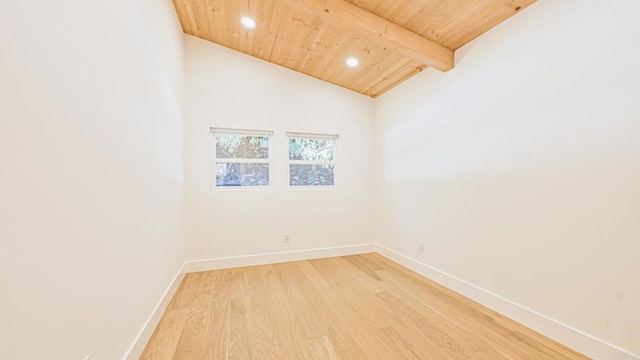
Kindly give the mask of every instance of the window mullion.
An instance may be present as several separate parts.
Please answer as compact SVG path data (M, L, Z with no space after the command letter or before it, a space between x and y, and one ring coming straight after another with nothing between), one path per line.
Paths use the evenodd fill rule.
M237 129L231 129L211 128L213 143L212 155L211 159L212 165L212 188L267 188L271 186L272 179L271 178L273 135L273 131L260 131ZM243 139L256 137L262 138L259 144L251 143L250 147L256 145L268 152L267 158L235 158L219 157L217 151L218 145L242 144ZM233 152L223 155L232 155L243 154L237 152L239 149L230 148L226 150ZM220 140L219 136L227 136L224 142ZM226 143L229 139L232 143Z
M215 161L217 163L255 163L268 164L270 163L270 159L256 159L236 158L216 158Z
M338 135L329 135L286 132L288 139L289 152L291 155L292 149L297 152L303 151L315 154L312 157L322 158L317 160L308 160L288 159L289 179L290 187L335 187L337 179L338 157ZM332 156L331 160L324 159L327 155Z
M335 161L315 161L295 160L289 160L289 163L293 165L334 165L335 167Z

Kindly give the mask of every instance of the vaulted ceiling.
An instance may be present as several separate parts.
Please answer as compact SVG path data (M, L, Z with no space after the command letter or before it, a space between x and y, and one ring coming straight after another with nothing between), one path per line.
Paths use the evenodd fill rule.
M454 68L454 51L536 1L534 0L173 0L184 32L375 98L429 66L444 72ZM256 24L254 30L243 26L239 20L243 17L250 17ZM358 59L359 66L348 67L345 62L348 58Z

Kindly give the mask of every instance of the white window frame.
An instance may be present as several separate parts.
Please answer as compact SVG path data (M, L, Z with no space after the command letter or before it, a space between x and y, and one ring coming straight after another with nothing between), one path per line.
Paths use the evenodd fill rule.
M269 189L273 187L273 163L274 131L262 130L257 130L237 129L210 127L211 136L210 183L210 190L221 190L225 191L229 190L234 191L240 190L263 189ZM216 186L216 163L229 163L248 163L267 164L269 169L269 185L259 186ZM218 158L216 151L216 134L247 136L267 136L269 145L268 150L268 159L220 158Z
M338 187L339 183L339 168L340 146L339 135L335 134L325 134L296 132L286 132L285 134L287 161L287 186L291 189L333 189ZM334 152L333 161L316 161L294 160L289 159L289 138L302 138L316 140L334 140ZM334 185L329 185L315 186L309 185L299 186L291 185L291 165L333 165L334 173Z

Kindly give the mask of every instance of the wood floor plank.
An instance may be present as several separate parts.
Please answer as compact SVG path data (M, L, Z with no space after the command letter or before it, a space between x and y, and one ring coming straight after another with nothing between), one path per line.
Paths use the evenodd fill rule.
M290 278L282 278L282 269L276 265L263 266L264 279L265 283L269 289L269 296L270 306L278 311L278 318L273 324L275 338L281 349L282 354L285 359L299 359L303 360L307 359L312 360L313 358L305 342L307 338L319 336L320 332L315 332L311 329L317 328L312 312L308 308L304 308L305 304L300 293L295 287ZM298 272L296 264L290 263L294 270Z
M332 343L336 351L342 359L367 359L366 353L361 347L355 339L355 334L351 332L349 327L343 323L343 321L335 311L333 304L327 303L326 299L322 298L320 293L306 277L293 277L297 285L311 309L318 319L325 334ZM315 262L321 266L330 264L329 261ZM338 286L333 289L339 291Z
M195 299L194 293L196 292L199 285L200 279L203 273L193 273L189 274L186 274L179 287L175 295L168 306L168 310L175 310L189 308Z
M169 360L173 358L180 336L189 313L190 309L168 310L163 316L152 336L141 357L144 360Z
M245 273L246 268L234 268L232 269L226 269L224 273L224 279L231 284L230 293L230 298L233 299L243 298L243 297L247 296L248 289L248 285Z
M422 355L415 347L406 340L392 327L387 327L385 328L376 329L376 336L394 355L397 359L418 360L424 360L428 359L427 357Z
M473 334L457 328L444 321L437 322L425 317L419 312L411 308L394 296L386 292L375 294L392 308L402 319L406 319L406 321L413 334L419 334L425 343L429 343L440 351L460 359L471 358L475 359L494 360L505 359L502 355L490 347L483 343Z
M227 354L226 358L232 360L236 359L239 360L250 359L250 352L248 334L247 328L248 324L244 301L237 298L230 301L230 318Z
M314 285L317 289L326 288L330 286L326 281L315 269L308 261L301 261L297 263L299 267L304 274Z
M216 271L219 280L216 284L209 309L210 313L208 323L208 327L204 341L204 348L202 354L202 359L207 360L226 359L228 350L230 317L230 305L231 299L230 295L231 285L230 281L224 281L225 277L225 270Z
M308 346L311 351L313 359L318 360L340 360L339 356L336 352L327 335L319 338L308 339L306 342Z
M519 324L378 254L372 253L360 255L221 270L187 274L178 289L141 357L145 360L289 359L302 360L329 359L392 359L502 360L506 359L565 360L588 359L582 355Z
M364 296L371 294L368 288L363 287L363 285L375 286L366 283L368 279L360 279L363 281L359 281L358 276L364 275L347 269L358 270L344 259L338 258L330 258L326 259L317 259L309 261L314 267L325 279L330 284L330 288L341 294L344 301L352 303L356 302Z
M200 277L197 289L194 294L194 300L190 308L190 312L186 321L177 346L174 357L186 360L199 360L203 358L203 353L205 349L204 342L206 338L212 311L213 297L216 285L216 280L219 274L218 272L206 272Z
M382 270L383 268L361 256L347 256L342 258L352 263L356 267L369 276L375 280L382 281L375 272L377 270Z
M229 342L229 335L230 331L229 327L230 323L230 304L228 301L223 308L222 306L216 310L214 310L216 315L212 316L207 334L201 354L203 360L207 360L226 359L227 357Z
M320 297L326 306L331 307L333 312L340 320L344 326L343 328L345 333L357 334L357 336L353 336L353 340L361 348L368 358L372 359L374 358L387 359L391 360L396 358L380 341L376 336L375 332L375 328L370 326L358 313L355 309L359 305L353 305L340 301L341 295L329 289L324 289L318 293ZM343 337L344 335L341 331L340 336ZM339 327L336 331L340 331Z
M317 314L306 299L304 294L300 289L296 280L303 282L307 288L312 286L310 280L304 283L305 279L298 267L298 263L285 263L275 265L282 284L283 295L286 296L289 307L293 315L293 319L297 334L305 339L321 337L327 334Z

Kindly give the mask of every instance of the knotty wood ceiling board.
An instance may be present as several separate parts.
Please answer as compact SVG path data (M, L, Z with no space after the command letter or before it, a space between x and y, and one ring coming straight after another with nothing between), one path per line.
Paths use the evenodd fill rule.
M535 2L535 0L384 0L344 0L390 21L454 50L459 48Z
M431 65L445 71L453 67L453 51L529 5L536 0L323 0L173 0L184 32L250 55L375 98ZM251 16L258 26L253 30L244 28L239 21L242 16ZM347 68L345 60L350 56L361 60L358 68Z

